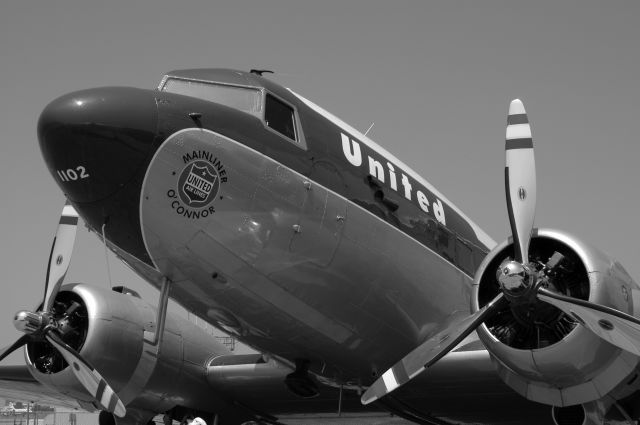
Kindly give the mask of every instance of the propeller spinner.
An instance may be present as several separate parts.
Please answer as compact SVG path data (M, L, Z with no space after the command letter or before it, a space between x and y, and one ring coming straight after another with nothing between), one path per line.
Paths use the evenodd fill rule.
M524 305L535 307L542 303L553 305L604 340L636 355L640 355L640 319L614 309L557 293L546 277L561 260L554 255L543 268L533 267L529 260L529 246L534 223L536 203L536 177L534 151L530 125L522 102L517 98L510 103L507 126L505 149L506 154L505 187L508 215L514 243L514 259L506 259L498 269L496 275L501 291L498 296L472 315L455 322L419 346L383 374L361 397L362 404L369 404L403 385L431 366L449 352L468 335L484 322L499 312L506 305L513 307Z
M62 333L59 329L58 318L53 308L55 300L68 269L75 241L78 219L78 214L72 205L67 202L63 208L56 234L53 241L47 272L44 300L41 309L35 312L27 311L18 311L14 318L14 325L17 329L25 334L13 344L3 350L0 354L0 361L17 349L32 341L48 341L64 358L79 381L97 401L102 409L121 417L127 413L123 404L114 391L96 370L75 350L64 342Z

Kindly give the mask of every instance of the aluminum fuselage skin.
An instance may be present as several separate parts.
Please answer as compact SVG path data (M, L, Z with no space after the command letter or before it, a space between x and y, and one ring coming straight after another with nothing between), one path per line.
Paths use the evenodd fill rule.
M220 104L168 92L127 88L101 88L72 93L52 102L43 112L38 127L42 153L54 178L91 228L106 235L112 249L152 285L159 286L163 275L172 280L171 298L205 320L237 336L243 342L286 361L309 359L311 371L326 383L355 388L370 384L376 376L420 343L458 317L469 314L473 273L494 243L442 195L369 139L285 88L253 74L228 70L194 70L170 73L176 77L249 87L274 95L294 108L303 143L295 143L267 126L264 119ZM216 171L215 195L199 202L184 197L185 181L206 162ZM64 171L86 169L87 178L72 179ZM106 160L112 167L96 166Z

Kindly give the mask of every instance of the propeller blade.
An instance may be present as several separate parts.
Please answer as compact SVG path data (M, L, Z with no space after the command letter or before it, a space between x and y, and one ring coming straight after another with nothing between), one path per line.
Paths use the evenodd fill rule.
M26 344L29 340L29 336L27 335L23 335L14 343L10 346L3 349L0 355L0 361L1 361L13 352L22 346Z
M366 405L388 394L409 381L434 364L453 349L488 317L500 308L505 297L501 292L496 298L472 315L452 323L448 327L420 345L378 378L361 397L362 404Z
M555 293L541 287L538 291L537 298L560 309L604 340L635 355L640 357L640 319L612 308Z
M530 125L523 104L518 98L510 103L506 135L505 151L506 153L505 186L508 212L514 244L516 248L516 260L522 264L528 264L528 249L534 222L536 203L536 175L534 151Z
M58 291L67 272L74 245L78 220L78 215L74 207L67 201L64 206L62 212L57 230L52 246L47 272L44 301L43 306L44 311L49 312L53 306L53 302Z
M47 340L60 352L70 366L75 375L85 388L98 402L103 410L107 411L114 414L119 417L124 417L126 413L126 409L117 395L102 376L84 359L73 348L68 345L57 335L52 331L47 331L46 336Z

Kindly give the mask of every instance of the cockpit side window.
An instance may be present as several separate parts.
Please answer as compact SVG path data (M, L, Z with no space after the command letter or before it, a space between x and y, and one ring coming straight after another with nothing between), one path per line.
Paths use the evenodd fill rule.
M162 87L162 91L170 92L198 98L225 105L251 114L262 119L262 92L254 88L223 84L173 78L168 78Z
M264 88L185 78L165 76L158 88L159 90L189 96L224 105L250 114L260 119L269 130L280 135L285 140L307 151L307 146L298 113L294 107L272 94L267 92Z
M265 100L265 121L268 126L283 135L294 141L297 141L296 122L293 108L268 93Z

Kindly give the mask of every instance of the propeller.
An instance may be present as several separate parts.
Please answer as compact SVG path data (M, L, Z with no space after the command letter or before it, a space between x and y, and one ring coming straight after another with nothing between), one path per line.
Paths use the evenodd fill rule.
M408 382L435 363L455 347L490 315L497 309L501 307L505 300L503 294L499 294L496 298L472 315L452 323L446 328L416 348L383 374L362 396L361 402L366 405L387 394Z
M78 219L78 215L74 207L68 202L64 205L50 254L45 283L45 293L41 309L35 312L22 310L16 313L14 319L14 326L26 335L21 336L17 341L0 352L0 361L19 348L30 342L37 342L48 341L64 358L79 381L85 388L97 401L102 409L121 417L127 413L123 404L116 394L100 374L74 349L63 340L63 335L58 322L58 314L54 308L54 303L68 269L75 241ZM68 316L73 311L67 310L62 317Z
M469 334L484 322L495 315L506 305L512 307L537 305L541 302L554 306L601 338L620 348L640 356L640 320L615 309L557 293L549 278L563 260L562 254L555 253L542 268L532 265L529 258L529 246L533 229L536 205L536 177L534 151L531 130L524 106L518 98L510 103L507 125L505 149L506 158L505 177L505 188L508 214L514 245L514 259L508 258L498 267L497 276L501 292L491 301L472 315L449 324L445 329L421 344L378 378L361 397L362 404L369 404L403 385L428 368L452 350Z
M516 261L522 264L528 264L528 251L534 220L536 204L536 175L534 154L531 130L525 110L521 101L517 99L510 103L507 126L505 149L506 158L505 177L505 188L510 225L516 249Z

